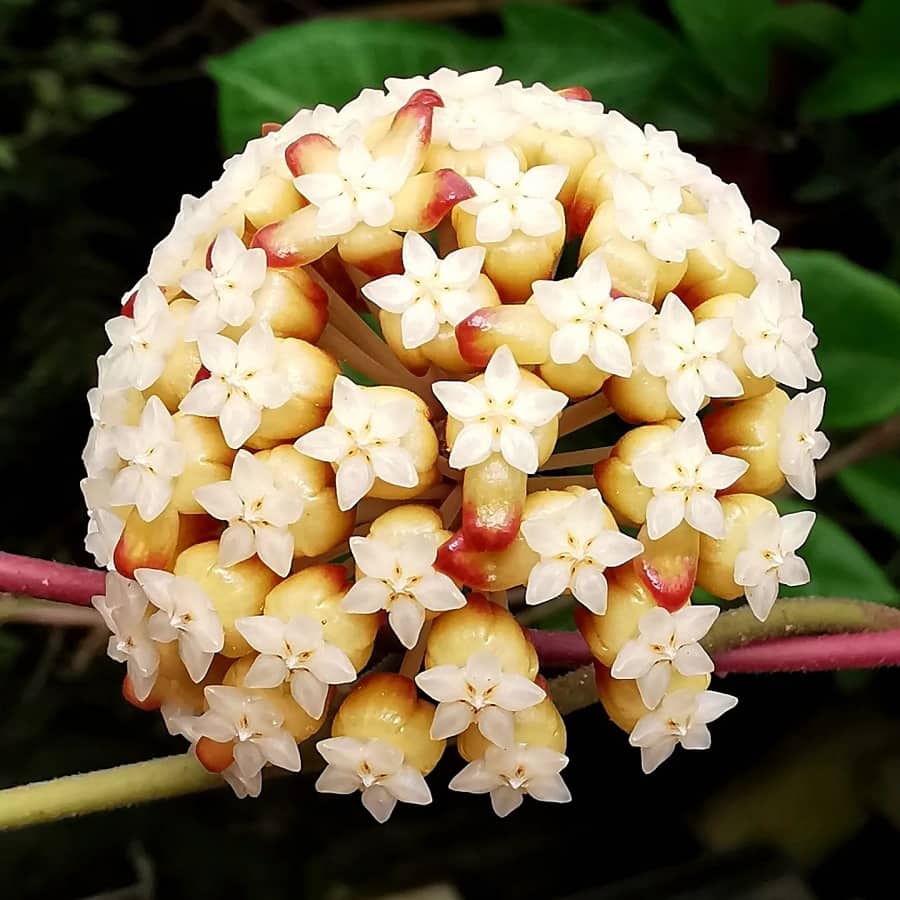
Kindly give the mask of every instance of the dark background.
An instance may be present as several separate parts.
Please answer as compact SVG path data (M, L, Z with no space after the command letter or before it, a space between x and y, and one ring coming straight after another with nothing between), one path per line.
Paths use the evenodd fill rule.
M85 563L80 454L89 423L85 393L95 380L95 357L106 348L102 325L146 266L151 247L169 230L182 192L201 193L259 121L289 115L244 92L239 74L251 70L301 104L344 101L367 82L462 61L506 63L507 76L566 86L574 61L596 97L636 117L679 128L685 146L742 188L755 214L782 229L782 246L826 250L894 280L900 275L900 110L900 4L886 0L839 4L694 1L578 4L546 11L548 25L523 38L497 3L436 0L354 8L354 21L278 29L341 11L345 4L235 0L117 3L100 0L0 0L0 208L4 217L0 301L5 346L0 362L0 466L6 501L0 548ZM431 779L434 807L398 809L388 826L378 828L356 801L320 797L303 776L270 783L260 801L239 802L223 791L0 836L0 898L366 897L437 882L452 883L463 897L887 898L897 896L896 855L900 848L900 731L895 672L830 675L729 677L722 688L741 697L739 709L715 725L713 751L677 755L652 777L641 776L637 754L597 706L571 716L567 778L576 802L561 809L531 802L503 822L493 818L486 798L452 795L443 787L459 765L450 752ZM815 506L824 514L809 554L816 592L896 603L900 490L888 395L900 331L900 288L840 264L817 296L815 279L804 285L811 319L831 334L859 333L852 358L822 366L830 390L874 394L873 407L834 413L829 432L840 449L876 432L874 459L851 465L824 486ZM128 708L119 698L119 676L95 633L20 624L0 627L0 785L13 784L180 751L155 719ZM896 331L868 319L868 289L884 291L882 311ZM393 34L402 53L372 49L365 40ZM596 32L575 17L595 11ZM227 55L261 34L262 42ZM652 66L667 53L669 68Z

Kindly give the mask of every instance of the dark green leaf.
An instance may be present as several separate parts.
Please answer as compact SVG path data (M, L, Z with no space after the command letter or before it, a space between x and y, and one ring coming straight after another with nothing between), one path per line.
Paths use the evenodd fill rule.
M732 94L752 108L760 106L767 96L770 41L767 23L774 7L774 0L670 0L670 8L701 59Z
M863 0L852 18L852 26L848 36L849 42L861 51L900 50L900 5L894 0Z
M770 15L768 26L773 39L778 42L812 50L829 55L835 55L846 50L848 33L851 23L851 17L845 12L828 2L801 2L789 5L777 6Z
M844 490L865 512L900 538L900 459L893 457L880 457L858 463L841 471L837 477Z
M893 105L900 100L900 54L895 50L886 50L878 52L864 52L844 59L811 86L801 99L799 110L802 117L808 120L828 120L871 112Z
M816 352L828 393L825 414L826 427L854 428L882 420L900 409L900 286L882 276L854 264L840 255L828 252L794 250L783 253L785 261L802 284L807 317L814 323L820 342Z
M814 526L807 541L798 553L806 561L811 573L810 584L794 588L781 587L782 594L786 596L815 595L852 598L892 605L899 603L898 593L875 561L851 535L830 518L819 512ZM783 514L808 508L807 504L790 499L781 499L776 503Z

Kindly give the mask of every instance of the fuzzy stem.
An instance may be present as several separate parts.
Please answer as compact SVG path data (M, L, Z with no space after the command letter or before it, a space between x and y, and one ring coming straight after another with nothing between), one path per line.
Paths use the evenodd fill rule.
M92 608L13 596L0 596L0 624L16 623L56 627L84 627L91 628L103 625L103 621L99 614Z
M105 573L101 571L13 554L0 551L0 591L27 595L31 597L81 605L90 605L92 596L105 594Z

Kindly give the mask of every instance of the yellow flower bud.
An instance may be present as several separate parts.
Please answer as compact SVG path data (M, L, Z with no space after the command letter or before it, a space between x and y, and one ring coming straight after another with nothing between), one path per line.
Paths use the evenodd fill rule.
M678 293L684 304L693 309L709 299L727 293L733 293L748 296L756 285L756 279L749 271L740 267L728 257L724 245L717 241L709 241L699 247L687 252L687 269L678 287ZM701 206L698 212L704 212Z
M195 499L194 492L198 487L215 482L228 480L236 452L225 443L218 421L211 418L176 413L173 417L176 439L184 445L186 463L183 472L174 480L172 500L169 505L179 512L191 515L205 514L205 510Z
M190 390L201 364L197 341L178 340L167 356L165 367L159 378L144 393L146 397L157 395L171 413L175 413L180 402ZM179 335L183 334L197 304L193 300L182 298L172 301L169 305L169 310Z

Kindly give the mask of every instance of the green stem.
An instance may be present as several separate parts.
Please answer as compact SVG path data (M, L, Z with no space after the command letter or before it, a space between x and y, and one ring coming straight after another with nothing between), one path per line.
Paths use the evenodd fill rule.
M13 787L0 791L0 830L22 827L115 808L207 790L224 784L220 776L209 773L191 754L179 754L112 768Z

